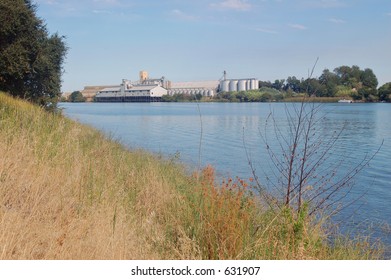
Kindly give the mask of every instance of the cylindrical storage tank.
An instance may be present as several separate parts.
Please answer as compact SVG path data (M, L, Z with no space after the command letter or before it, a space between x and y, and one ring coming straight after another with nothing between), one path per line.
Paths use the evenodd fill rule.
M208 92L208 96L214 96L214 91L213 90L209 90Z
M246 91L247 80L239 80L238 83L238 91Z
M254 91L255 90L259 89L259 83L257 79L252 79L251 82L251 87Z
M248 79L247 82L247 90L252 90L253 89L252 84L252 79Z
M228 80L224 80L220 82L220 91L223 92L228 92L229 90L229 85L230 81Z
M231 80L229 84L229 90L230 92L234 92L237 91L238 80Z

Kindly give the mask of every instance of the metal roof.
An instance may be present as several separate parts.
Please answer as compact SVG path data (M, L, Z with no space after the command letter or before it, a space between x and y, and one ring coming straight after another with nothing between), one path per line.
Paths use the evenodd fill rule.
M134 85L134 86L128 89L125 89L125 91L138 91L151 90L157 87L161 87L158 85Z
M110 88L105 88L99 91L100 92L106 92L111 91L109 92L116 91L120 91L121 88L119 87L112 87Z
M171 87L172 89L179 88L217 88L218 84L219 86L219 82L218 80L214 80L212 81L202 81L184 82L173 82L171 83Z

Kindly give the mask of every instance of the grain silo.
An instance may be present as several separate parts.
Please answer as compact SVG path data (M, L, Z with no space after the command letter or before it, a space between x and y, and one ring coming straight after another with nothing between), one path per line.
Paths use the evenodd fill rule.
M220 92L228 92L229 90L229 85L230 81L228 80L222 80L220 83Z
M247 87L246 89L248 82L248 81L244 79L240 80L238 82L237 90L240 91L246 91Z
M238 81L239 80L230 80L229 86L229 90L230 92L234 92L237 91Z

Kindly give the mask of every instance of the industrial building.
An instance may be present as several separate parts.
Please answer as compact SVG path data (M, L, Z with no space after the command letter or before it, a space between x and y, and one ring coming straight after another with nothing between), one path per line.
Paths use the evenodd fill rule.
M183 82L175 83L170 81L166 81L164 77L157 79L149 78L147 71L139 71L139 80L134 82L125 79L120 86L101 88L96 92L95 99L96 102L156 102L161 101L161 97L166 94L170 95L179 94L188 94L192 95L199 94L203 96L214 96L217 91L219 80L213 81Z
M255 90L259 89L259 82L256 78L240 79L227 79L225 70L222 80L183 82L173 82L165 80L164 76L160 78L156 79L149 78L148 72L143 70L139 72L139 80L134 82L127 80L123 80L122 84L118 86L86 86L82 92L83 95L91 100L93 99L98 102L156 102L161 101L162 96L165 95L183 94L194 95L199 94L205 97L212 97L219 92L231 92Z
M123 80L122 84L118 87L106 88L98 91L95 97L95 102L157 102L161 101L161 97L167 94L167 90L158 84L133 84L127 80Z
M234 79L229 79L220 81L219 88L219 92L231 92L244 91L255 90L259 89L259 81L256 79L253 78L249 79L238 79L240 80Z
M202 96L209 97L213 97L217 91L218 86L220 81L216 80L214 81L206 81L184 82L169 82L168 93L169 95L180 94L188 94L192 95L201 94Z
M259 82L258 80L254 78L240 79L227 79L226 77L227 73L225 70L223 73L223 77L220 81L219 86L219 92L233 92L244 91L255 90L259 89Z

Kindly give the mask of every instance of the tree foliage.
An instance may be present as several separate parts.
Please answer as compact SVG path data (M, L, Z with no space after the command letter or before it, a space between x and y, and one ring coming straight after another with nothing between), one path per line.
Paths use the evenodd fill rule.
M381 101L390 102L391 102L391 82L390 82L381 86L378 91L379 91L379 98Z
M372 70L368 68L361 70L359 66L353 65L352 67L348 66L340 66L331 71L325 68L319 78L298 79L295 77L288 77L285 82L282 88L285 93L289 97L295 94L306 93L311 93L311 95L319 97L349 97L356 100L369 101L378 101L380 97L377 89L378 83L377 77ZM285 80L278 80L273 84L266 82L259 82L267 87L268 83L270 88L275 87L277 81L283 81Z
M57 34L49 35L43 20L36 16L36 6L29 0L1 0L0 6L0 90L6 91L15 96L29 100L42 106L49 107L55 106L61 93L61 80L62 68L67 49L63 37Z
M85 102L86 100L85 98L80 91L74 91L74 93L73 91L69 97L69 101L72 102Z

